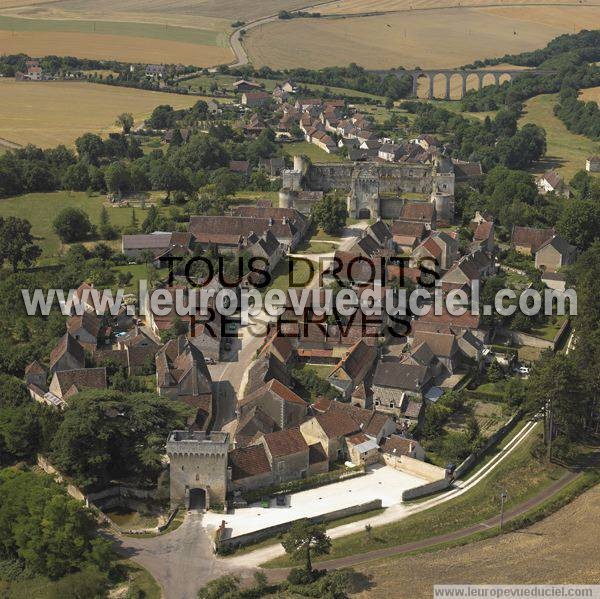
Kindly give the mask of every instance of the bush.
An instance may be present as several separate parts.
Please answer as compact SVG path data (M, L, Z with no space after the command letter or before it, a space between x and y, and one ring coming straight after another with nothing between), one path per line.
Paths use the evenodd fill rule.
M287 581L291 584L296 585L306 585L311 583L315 580L315 576L316 572L308 572L305 568L297 567L291 569L287 577Z
M58 213L53 222L53 228L57 234L64 243L69 243L77 241L82 241L88 238L93 230L93 227L86 212L77 208L66 208Z

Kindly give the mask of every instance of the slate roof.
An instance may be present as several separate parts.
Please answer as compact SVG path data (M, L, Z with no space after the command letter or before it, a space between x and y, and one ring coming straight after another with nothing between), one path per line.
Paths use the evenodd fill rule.
M423 384L426 380L428 371L428 367L415 363L409 363L402 360L394 359L396 360L383 360L379 362L373 379L373 385L377 386L409 391L420 391Z

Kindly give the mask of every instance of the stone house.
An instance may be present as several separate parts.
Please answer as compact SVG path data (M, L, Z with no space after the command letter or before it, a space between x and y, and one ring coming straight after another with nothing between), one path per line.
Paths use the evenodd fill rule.
M257 445L251 445L244 447L239 447L229 451L228 456L229 488L233 491L246 491L269 486L273 484L273 476L270 463L264 446L261 444Z
M425 461L425 452L419 442L415 440L406 438L399 435L391 435L383 440L381 444L381 449L382 453L394 456L407 456L421 461Z
M95 350L98 342L98 338L101 327L100 321L96 315L90 312L84 311L83 314L71 316L67 321L67 330L70 335L80 343L83 347L91 352Z
M272 353L268 353L259 357L253 361L248 369L246 385L242 396L244 397L253 393L274 378L287 387L291 387L291 376L286 364L281 361Z
M252 444L263 446L269 462L274 482L279 483L308 477L309 467L309 446L299 428L296 427L263 435Z
M345 354L332 371L327 378L331 385L342 393L344 397L349 398L353 390L364 381L365 378L372 368L377 356L377 348L367 345L364 341L360 340Z
M436 229L436 210L434 204L427 202L406 202L401 209L398 220L410 222L422 223L430 230Z
M49 386L49 391L58 398L65 400L79 392L89 389L107 389L107 377L105 368L81 368L79 369L55 371Z
M592 156L586 159L585 170L588 172L600 172L600 156Z
M25 368L25 383L29 385L29 384L34 385L42 389L45 389L47 384L47 372L45 368L36 360L35 360Z
M424 394L433 382L433 374L430 368L409 356L401 358L386 359L379 362L374 375L372 384L373 404L375 409L398 418L405 417L407 402L412 400L421 403Z
M379 462L380 458L379 446L376 440L362 432L360 432L353 435L346 437L346 452L351 462L355 465L370 465Z
M474 249L480 249L485 252L492 253L495 247L494 236L494 221L486 221L476 225L473 235L473 241Z
M385 143L379 147L378 152L378 157L383 160L390 162L395 162L404 154L405 150L404 146L389 143Z
M181 335L167 343L157 352L155 358L156 368L157 394L176 398L180 396L204 396L212 398L212 380L201 351L188 341L185 335Z
M50 357L50 373L54 373L58 371L81 369L85 367L85 351L83 347L68 331L58 342L51 352Z
M427 234L427 230L424 223L397 220L392 223L393 242L396 246L397 250L405 254L412 254L413 250L423 241Z
M368 226L365 232L369 236L383 249L392 249L393 245L393 234L389 227L384 221L378 220L373 224Z
M319 398L311 407L311 413L316 414L330 412L334 414L339 413L344 413L354 420L360 431L375 439L377 442L396 431L396 425L392 419L386 414L370 409L366 409L344 402Z
M261 236L254 234L250 235L247 241L248 245L248 252L252 257L261 258L265 261L264 265L266 265L269 272L273 272L277 265L285 255L285 246L279 242L277 238L272 234L269 229Z
M335 411L330 411L323 413L318 413L312 418L306 421L299 426L302 434L309 444L320 443L328 458L329 464L344 459L347 455L347 446L345 441L345 437L360 432L360 427L352 417L346 413Z
M576 248L568 243L565 239L556 235L550 239L543 243L535 253L535 264L536 268L546 271L555 272L565 266L572 264L576 258Z
M527 227L514 226L511 235L511 247L519 253L533 256L544 243L555 236L555 229L546 229Z
M228 433L234 447L244 447L250 444L256 438L263 434L274 432L279 429L275 421L257 406L244 410L244 414L239 416L223 426L222 430Z
M254 92L249 91L242 93L241 104L249 108L263 106L269 103L272 99L271 94L264 92L260 91Z
M238 402L238 408L241 418L254 408L258 408L275 422L280 430L298 426L304 419L308 411L308 404L288 387L283 384L276 379L271 379L267 383Z
M445 233L441 232L436 232L425 239L412 253L411 266L416 267L422 261L431 263L433 261L438 268L442 270L448 270L456 259L458 255L458 245L457 241Z
M414 334L413 341L413 345L415 348L422 344L426 344L431 352L450 374L454 373L459 366L460 358L460 350L454 335L450 333L443 333L419 331Z

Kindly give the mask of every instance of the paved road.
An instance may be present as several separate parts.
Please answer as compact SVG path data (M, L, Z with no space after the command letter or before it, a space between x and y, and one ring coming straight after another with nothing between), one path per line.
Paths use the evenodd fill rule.
M181 526L173 532L153 538L110 537L115 541L118 551L141 565L149 571L162 588L165 599L195 599L200 588L208 582L229 572L230 568L223 561L216 560L212 550L212 545L205 530L202 526L202 514L190 512ZM237 575L243 578L251 576L251 571L241 568L236 571Z

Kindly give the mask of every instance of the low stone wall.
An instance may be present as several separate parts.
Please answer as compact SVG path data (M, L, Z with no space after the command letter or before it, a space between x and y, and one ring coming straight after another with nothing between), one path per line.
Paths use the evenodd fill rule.
M383 460L385 464L395 469L418 477L424 479L429 482L403 491L402 496L403 501L411 500L431 494L450 487L450 479L444 469L429 463L406 456L398 456L387 454L382 454Z
M217 551L227 548L239 547L287 532L295 523L305 519L302 518L272 526L248 533L236 536L226 538L227 528L219 528L216 532L214 542L214 549ZM316 524L325 523L342 518L368 512L382 507L382 501L378 499L369 502L337 510L309 518L310 521Z

